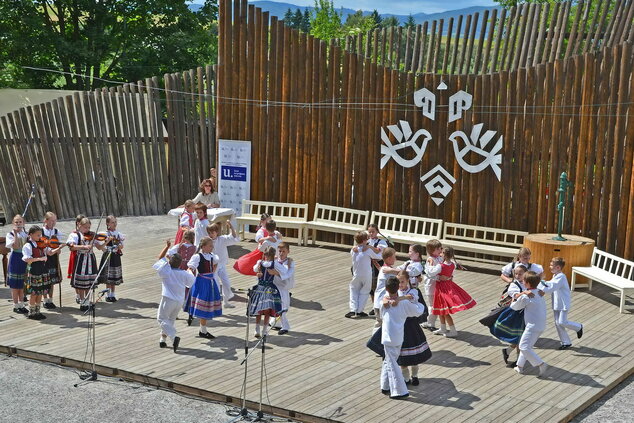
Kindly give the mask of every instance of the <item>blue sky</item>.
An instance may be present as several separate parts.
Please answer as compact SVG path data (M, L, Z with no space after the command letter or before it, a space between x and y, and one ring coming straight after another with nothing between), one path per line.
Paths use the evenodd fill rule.
M344 7L354 9L371 10L376 9L381 13L402 14L417 13L433 13L464 8L474 6L493 6L498 4L491 0L426 0L414 1L408 0L334 0L335 8ZM268 0L270 1L295 4L301 6L310 6L314 5L314 0Z

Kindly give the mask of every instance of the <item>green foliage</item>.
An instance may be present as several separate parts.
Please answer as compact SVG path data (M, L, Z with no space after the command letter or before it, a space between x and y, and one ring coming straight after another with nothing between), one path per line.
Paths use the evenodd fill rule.
M407 19L407 20L403 26L407 29L408 28L414 28L416 25L416 23L412 15L410 14Z
M310 25L310 34L319 39L328 40L334 38L340 38L342 35L342 31L341 14L336 11L332 1L324 0L315 0L315 4L311 18Z
M394 26L399 26L399 22L397 18L393 16L388 16L390 17L383 18L381 22L381 27L386 28L388 28Z
M198 12L191 11L186 0L3 0L0 4L0 40L2 47L0 54L0 86L43 88L58 87L72 89L88 90L105 85L98 78L127 81L134 81L148 77L187 69L201 65L215 63L217 55L217 0L207 0ZM62 75L25 69L21 66L41 67L66 72Z
M343 35L355 35L361 33L365 33L375 28L375 22L371 16L363 16L362 10L357 10L354 14L348 15L342 29L343 31Z
M381 16L376 9L374 9L370 16L374 24L373 29L380 28L382 22L382 18Z
M494 0L502 6L508 8L518 5L526 3L542 3L540 4L549 3L554 3L559 0Z

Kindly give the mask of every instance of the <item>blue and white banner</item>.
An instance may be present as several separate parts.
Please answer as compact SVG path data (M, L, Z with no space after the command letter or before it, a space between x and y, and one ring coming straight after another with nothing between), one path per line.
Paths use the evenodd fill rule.
M241 205L243 199L250 199L251 159L251 141L241 141L220 139L218 146L218 175L219 177L218 188L220 200L222 207L232 208L237 216L241 215Z

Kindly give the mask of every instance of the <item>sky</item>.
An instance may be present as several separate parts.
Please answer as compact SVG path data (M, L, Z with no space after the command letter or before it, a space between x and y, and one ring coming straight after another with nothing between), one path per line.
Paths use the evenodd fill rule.
M491 0L422 0L418 1L408 0L334 0L334 4L336 8L344 7L352 9L372 10L376 9L381 13L386 13L402 15L421 13L435 13L450 10L460 9L473 6L496 6L498 4ZM314 0L268 0L270 1L294 4L300 6L314 6Z

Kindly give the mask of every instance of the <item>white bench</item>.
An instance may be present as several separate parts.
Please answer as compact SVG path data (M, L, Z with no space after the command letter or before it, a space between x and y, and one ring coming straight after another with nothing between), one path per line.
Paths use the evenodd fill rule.
M304 233L304 245L307 245L308 230L312 230L312 244L315 244L318 230L323 231L353 235L367 228L370 212L366 211L325 205L324 205L316 202L313 220L306 223Z
M379 212L374 211L371 216L370 222L378 225L382 235L388 237L391 242L398 242L412 244L418 243L423 245L432 239L441 239L443 222L441 219L435 219L404 215Z
M308 204L285 203L248 200L242 200L242 215L236 218L238 229L244 240L245 236L245 227L249 225L256 225L260 223L260 218L263 213L269 214L276 223L278 227L298 229L298 242L301 243L304 238L304 226L308 219Z
M575 290L576 279L576 275L580 275L589 279L588 285L588 289L591 290L593 280L600 283L620 291L621 292L620 305L620 313L624 313L625 297L629 292L634 293L634 282L633 278L634 272L634 262L626 260L598 249L594 248L590 267L572 266L571 290Z
M441 243L452 247L456 250L502 257L515 257L518 251L523 245L524 238L528 233L526 232L487 227L445 222L442 236ZM493 260L485 260L479 258L475 260L493 263L504 263L503 261Z

